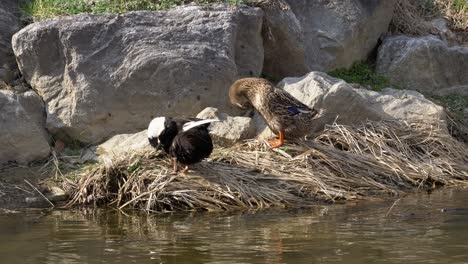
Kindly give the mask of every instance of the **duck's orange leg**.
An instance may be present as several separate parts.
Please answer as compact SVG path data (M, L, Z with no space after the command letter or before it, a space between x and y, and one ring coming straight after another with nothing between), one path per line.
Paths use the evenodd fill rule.
M278 138L276 139L272 139L268 141L270 148L277 148L283 145L284 143L284 132L280 130L279 133Z
M172 158L173 167L173 171L172 174L177 174L178 171L177 160L176 158Z

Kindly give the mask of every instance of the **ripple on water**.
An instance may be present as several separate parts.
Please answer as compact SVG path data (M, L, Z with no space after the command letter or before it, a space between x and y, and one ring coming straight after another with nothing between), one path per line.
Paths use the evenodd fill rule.
M149 215L141 214L126 215L110 210L84 210L42 212L34 211L0 216L0 245L1 263L157 263L378 263L468 263L468 190L447 190L427 195L419 195L404 197L396 201L368 202L344 205L318 206L309 210L281 211L269 211L257 213L215 214L210 213L200 214Z

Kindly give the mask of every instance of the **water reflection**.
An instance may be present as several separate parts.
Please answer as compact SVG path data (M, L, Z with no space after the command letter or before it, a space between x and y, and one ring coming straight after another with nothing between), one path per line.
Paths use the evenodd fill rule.
M390 263L468 263L468 190L449 190L428 195L406 197L397 201L375 202L342 205L322 206L306 210L261 212L261 213L166 215L161 216L141 214L126 215L112 210L84 210L43 212L31 211L24 213L0 216L0 252L3 263L198 263Z

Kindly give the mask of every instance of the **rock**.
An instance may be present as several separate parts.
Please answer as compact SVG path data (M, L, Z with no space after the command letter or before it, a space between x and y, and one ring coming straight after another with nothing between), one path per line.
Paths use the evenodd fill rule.
M49 208L51 207L50 203L41 196L37 195L38 196L26 197L25 196L24 201L27 207L32 208Z
M154 116L193 116L210 104L224 110L230 108L227 98L228 88L236 78L247 76L259 76L263 60L263 49L261 31L263 13L260 8L242 7L233 10L227 6L206 7L187 6L164 11L151 12L143 11L122 14L80 15L49 20L30 25L13 36L13 46L20 68L25 78L44 99L47 109L47 127L52 134L73 138L86 143L98 142L118 133L131 133L143 130Z
M264 140L275 137L276 135L268 128L266 123L262 116L257 112L255 111L254 115L252 118L255 128L256 128L255 133L257 139L261 141Z
M0 90L7 90L14 91L12 87L11 87L2 80L0 80Z
M468 95L468 47L456 46L449 47L446 43L434 36L415 37L403 36L394 36L385 39L378 52L377 65L377 72L388 77L391 82L403 87L416 90L426 94L445 95L451 94Z
M457 41L457 37L455 33L450 29L448 20L442 17L439 17L426 22L428 28L430 28L431 34L437 35L443 40L449 43L456 43Z
M0 209L0 216L9 215L21 214L22 212L23 211L16 210L12 210L1 208Z
M26 85L22 83L21 83L19 84L18 84L12 87L14 90L20 93L23 93L31 89Z
M116 135L99 145L96 149L96 153L100 159L106 158L113 158L122 156L126 154L154 150L150 145L147 136L147 131L146 130L133 134L122 134Z
M19 30L20 25L19 22L19 16L18 18L19 10L18 1L12 0L2 0L0 3L0 79L8 83L12 81L15 75L16 68L16 64L15 59L11 45L11 39L14 33Z
M323 109L325 115L330 115L329 120L335 119L342 124L354 124L367 119L371 120L394 119L404 120L409 122L420 121L433 123L441 120L445 120L445 115L442 107L425 98L423 95L415 91L386 88L379 92L363 89L358 89L354 88L343 80L331 77L325 73L319 72L312 72L301 78L285 78L278 86L284 89L303 102L318 109Z
M68 199L69 195L62 189L58 187L54 186L48 188L46 193L45 195L49 201L50 201L54 203L65 201Z
M451 31L448 25L449 22L444 18L442 17L438 18L436 18L429 21L429 25L435 30L438 32L443 33L451 32Z
M96 147L91 147L89 148L85 148L87 149L83 150L80 156L82 163L92 163L98 161L98 158L96 154Z
M0 149L0 164L11 162L26 163L37 160L43 159L48 157L50 153L50 148L48 143L49 137L44 127L45 123L45 115L43 103L40 97L33 91L29 91L22 94L17 94L11 91L4 90L0 90L0 142L2 142L2 146Z
M468 108L465 108L463 112L464 118L464 120L467 124L468 122Z
M209 107L198 114L196 118L207 119L212 119L216 118L222 121L218 122L211 123L209 128L212 139L214 143L226 147L231 146L235 144L244 140L253 138L255 135L255 128L254 123L252 119L248 117L240 117L242 116L231 117L224 113L219 113L217 108Z
M56 151L57 147L57 144L54 148L55 153L59 159L68 164L74 164L72 165L79 164L94 163L98 161L100 161L99 160L95 152L96 150L96 146L90 146L79 150L75 147L71 147L71 148L64 147L61 152Z
M267 4L261 5L265 17L264 20L263 31L265 59L263 73L272 79L278 79L287 76L300 76L309 72L309 67L306 61L305 48L302 27L289 5L283 2L283 6Z
M256 77L261 75L263 69L264 59L264 52L262 35L261 35L263 20L263 14L259 9L249 10L240 9L242 11L237 13L236 23L238 28L237 32L235 52L235 62L237 66L237 75L240 77Z
M380 36L388 30L388 26L392 17L396 1L392 0L322 0L318 1L302 0L286 0L290 7L282 5L278 8L265 8L265 26L267 30L265 38L265 57L264 74L275 79L279 79L289 76L301 76L311 70L328 71L338 68L348 67L357 61L365 60L375 48Z
M442 107L435 104L416 91L404 90L399 90L387 88L380 92L354 88L349 84L339 79L331 77L325 73L319 72L312 72L307 75L299 78L286 78L277 86L284 89L302 102L314 108L323 111L311 126L311 132L317 132L324 129L325 125L335 122L347 125L358 125L368 120L392 120L396 119L411 122L422 122L439 123L446 120L445 112ZM260 135L261 139L272 135L267 129L262 129ZM254 118L256 125L260 128L265 128L263 120Z
M371 91L363 89L356 90L362 97L366 99L367 104L381 113L381 119L393 119L411 122L423 122L439 124L442 120L442 125L445 125L446 117L445 112L443 107L436 104L431 101L418 92L411 90L402 90L390 88L386 88L379 92Z
M12 82L15 77L16 74L14 68L13 70L11 65L10 67L10 63L6 63L1 66L0 67L0 80L1 80L7 83ZM9 61L8 55L2 55L7 58L5 60ZM0 56L2 56L1 54Z

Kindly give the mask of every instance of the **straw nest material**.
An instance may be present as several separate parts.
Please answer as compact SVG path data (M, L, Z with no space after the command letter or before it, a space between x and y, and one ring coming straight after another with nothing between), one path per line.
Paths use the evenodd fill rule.
M395 7L395 11L392 19L391 26L394 31L406 34L415 35L423 35L432 33L432 26L425 22L437 17L443 17L449 21L449 27L460 34L464 41L467 41L466 36L466 32L468 28L468 4L462 0L397 0Z
M468 155L467 146L451 137L447 132L436 126L425 124L410 124L393 121L371 122L357 128L335 124L328 127L315 138L286 144L280 149L274 151L267 148L265 144L251 141L229 148L216 148L209 160L193 166L189 174L170 175L170 158L160 152L142 153L135 153L114 160L110 163L97 165L93 168L83 173L76 183L66 186L73 193L69 205L87 204L108 205L120 208L135 208L157 212L187 210L206 210L211 211L241 209L255 209L271 207L303 207L319 203L354 199L383 194L396 195L407 191L432 189L438 186L462 184L468 179Z

